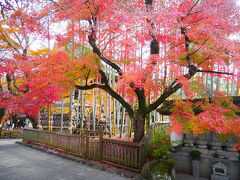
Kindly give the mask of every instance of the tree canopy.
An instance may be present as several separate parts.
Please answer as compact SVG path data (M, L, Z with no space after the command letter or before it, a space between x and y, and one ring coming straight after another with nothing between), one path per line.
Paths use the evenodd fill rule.
M239 39L235 37L239 32L239 8L234 0L147 0L143 1L135 0L50 0L43 3L34 5L27 0L21 1L24 7L13 5L12 1L5 0L1 5L1 45L5 51L14 51L10 56L1 56L1 75L8 77L8 92L1 91L1 99L5 107L9 106L11 101L16 107L16 102L29 113L27 107L36 109L35 113L40 106L56 101L65 90L73 86L77 89L86 90L94 88L99 88L105 91L119 102L126 110L133 123L134 135L134 141L139 142L143 136L145 120L149 113L161 106L163 102L176 93L179 89L183 89L187 99L192 99L196 97L208 97L206 92L209 91L203 82L203 75L208 74L230 80L238 87L239 65ZM224 97L224 93L216 91L212 93L216 99L213 103L208 103L207 99L201 106L203 112L197 115L193 112L191 103L179 100L175 102L172 118L173 129L180 131L192 131L197 134L210 131L215 131L220 134L234 134L240 137L240 120L235 114L238 110ZM61 47L68 46L68 51L57 49L51 52L46 50L30 52L27 38L30 33L34 37L42 36L42 41L48 42L52 38L56 40L55 47ZM63 22L68 24L66 32L59 34L49 31L49 25ZM108 74L109 69L114 72L118 85L114 88ZM84 46L92 50L78 55ZM89 79L101 79L101 81L93 81L89 82ZM79 85L79 79L84 81L83 86ZM18 82L20 86L16 88L13 82ZM13 110L13 106L7 109ZM25 46L20 44L25 42Z

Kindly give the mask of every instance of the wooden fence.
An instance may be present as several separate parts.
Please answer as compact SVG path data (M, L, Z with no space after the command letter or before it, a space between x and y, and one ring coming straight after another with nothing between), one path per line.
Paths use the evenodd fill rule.
M8 130L4 130L0 128L0 138L22 138L23 134L23 133L22 129Z
M135 171L140 171L144 162L143 161L142 151L143 147L142 143L136 143L106 139L103 138L103 133L94 131L87 131L81 136L77 135L73 135L61 134L48 131L39 130L31 129L24 129L23 134L24 134L23 139L24 142L30 142L37 143L49 146L55 148L65 150L65 151L88 159L100 161L108 164Z

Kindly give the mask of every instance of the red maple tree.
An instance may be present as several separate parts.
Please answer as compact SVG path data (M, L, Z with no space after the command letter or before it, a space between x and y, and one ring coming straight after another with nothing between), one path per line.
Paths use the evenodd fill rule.
M188 99L194 98L196 94L203 95L203 86L202 79L196 73L206 73L223 77L228 76L235 81L238 74L238 69L228 68L231 64L237 66L239 62L239 52L237 47L239 40L230 38L230 36L239 32L239 10L234 1L224 0L212 1L208 0L202 1L197 0L195 1L188 0L182 1L154 1L150 0L142 1L104 1L92 0L90 1L80 0L74 1L62 1L54 2L54 6L58 12L56 14L56 21L64 21L68 20L71 24L67 34L63 37L63 41L70 41L74 40L75 45L78 44L90 45L94 54L98 56L102 63L93 67L88 68L98 70L98 75L102 77L102 84L89 84L85 83L85 86L75 86L76 88L84 90L95 88L100 88L104 90L114 98L120 102L127 111L133 123L134 133L134 141L139 142L144 134L145 117L152 111L156 109L181 88L183 88ZM197 134L196 126L200 121L206 128L213 118L215 123L211 129L221 133L230 133L228 130L221 132L218 129L223 126L225 121L239 123L239 119L234 116L227 116L224 109L221 105L208 104L202 108L206 114L201 113L197 117L194 113L186 114L175 111L172 117L179 117L173 121L174 125L179 125L183 126L193 119L195 119L190 127ZM111 67L118 76L119 89L114 90L107 76L106 71L103 67L106 64ZM222 112L213 117L210 116L212 111ZM184 114L186 123L179 121L180 117ZM129 102L137 104L133 109ZM204 126L199 129L206 130ZM143 52L149 50L149 54ZM178 107L184 108L178 103ZM147 100L149 96L151 97L149 101ZM228 129L224 125L224 129Z

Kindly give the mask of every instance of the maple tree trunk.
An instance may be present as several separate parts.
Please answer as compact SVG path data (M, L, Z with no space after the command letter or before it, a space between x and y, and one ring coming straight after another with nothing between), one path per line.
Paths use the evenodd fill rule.
M136 111L138 112L134 113L134 115L132 119L133 121L134 137L133 142L140 142L144 135L144 131L145 119L145 115L140 111Z

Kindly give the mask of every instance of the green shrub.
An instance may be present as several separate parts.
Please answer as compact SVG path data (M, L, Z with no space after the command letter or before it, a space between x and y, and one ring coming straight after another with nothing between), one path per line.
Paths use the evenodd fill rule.
M170 155L170 151L169 151L171 147L171 145L162 145L162 146L153 151L152 156L156 159L160 159L164 157L168 157Z
M153 167L152 170L153 175L155 173L157 173L162 175L167 174L171 174L172 170L175 166L174 163L174 159L170 159L172 158L168 159L162 159L158 161L158 165Z
M201 156L201 152L197 150L193 150L189 153L191 157L193 160L200 160Z
M167 126L161 126L163 127L159 127L152 130L152 138L150 142L152 146L151 153L153 158L158 159L160 159L164 157L168 157L170 154L171 143L170 140L170 136L168 132L169 127Z

